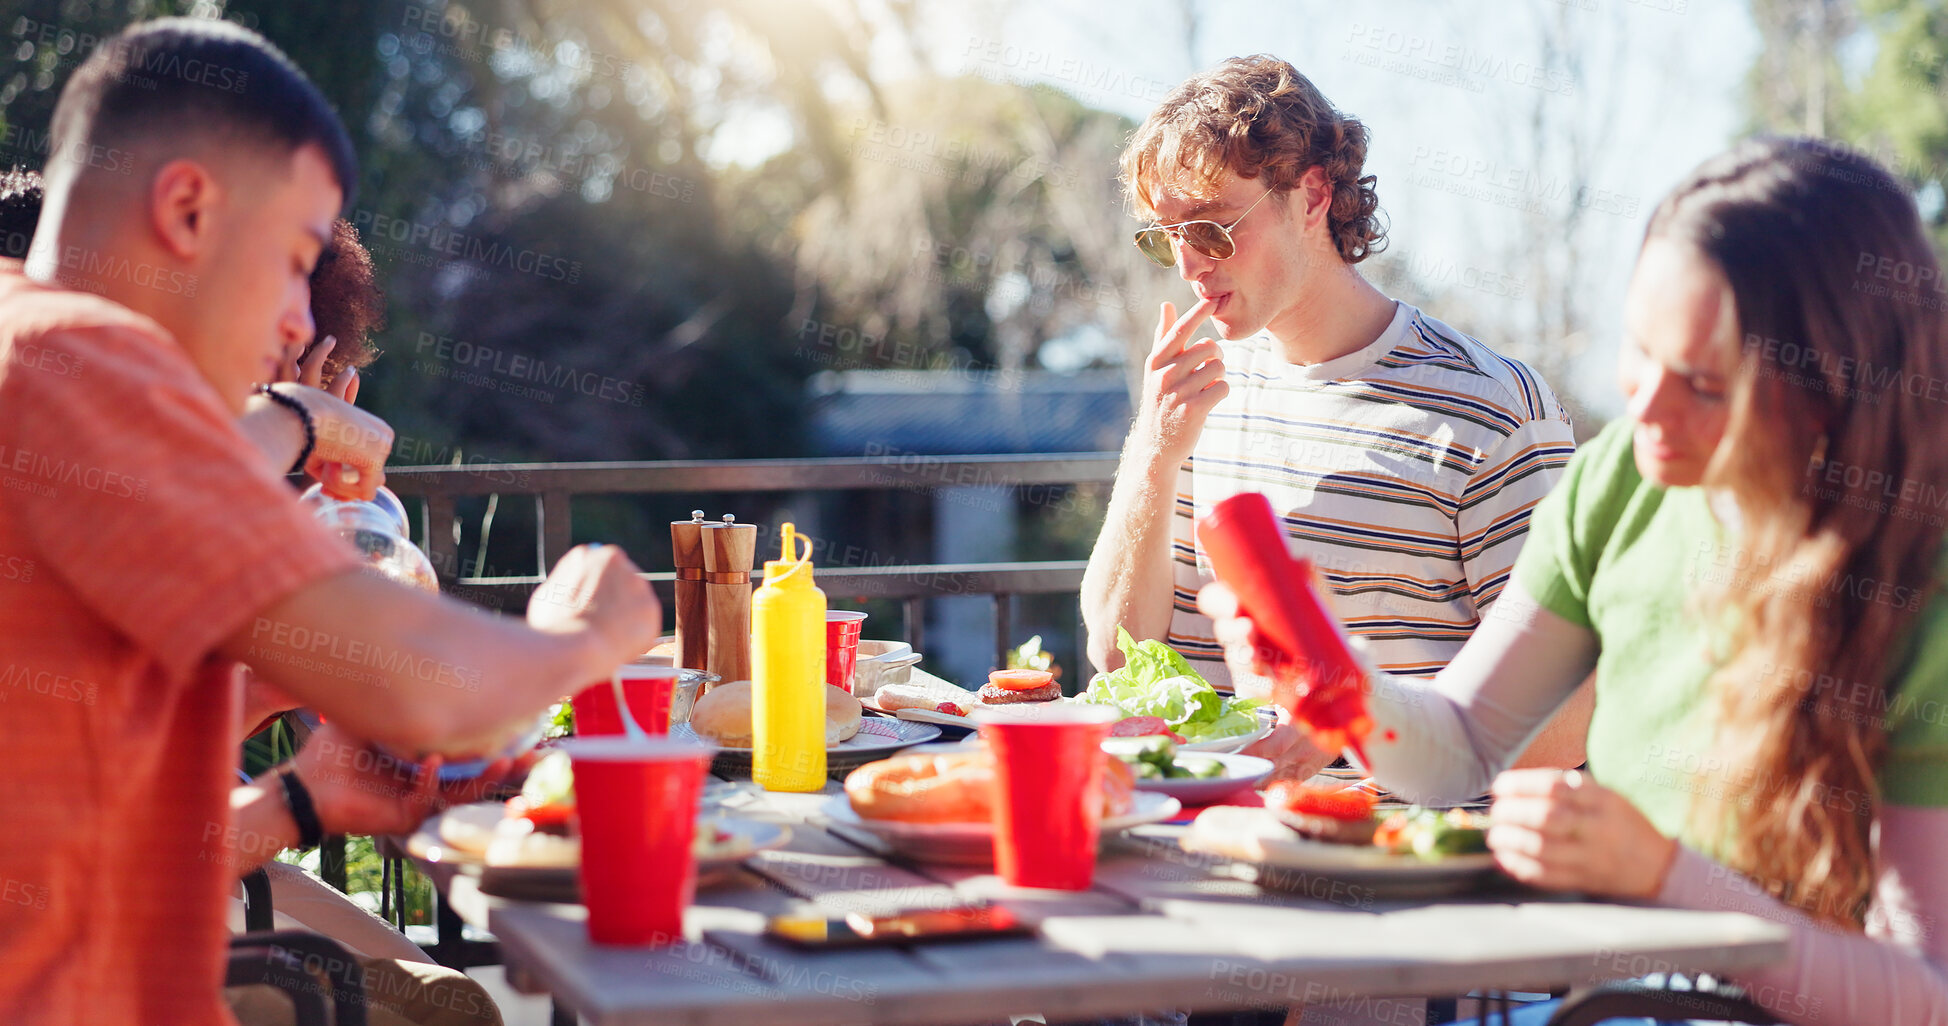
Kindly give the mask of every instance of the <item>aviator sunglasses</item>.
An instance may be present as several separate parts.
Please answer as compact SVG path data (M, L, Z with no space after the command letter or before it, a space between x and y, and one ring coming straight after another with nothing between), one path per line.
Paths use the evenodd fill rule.
M1140 230L1134 234L1134 243L1145 256L1161 267L1172 267L1176 261L1171 236L1179 237L1193 251L1215 260L1224 260L1234 255L1236 246L1230 232L1274 190L1269 189L1227 226L1210 220L1193 220L1171 225L1157 225Z

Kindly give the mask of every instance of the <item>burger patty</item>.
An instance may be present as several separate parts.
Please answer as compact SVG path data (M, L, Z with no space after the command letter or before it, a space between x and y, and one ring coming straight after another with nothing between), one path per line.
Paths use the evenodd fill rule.
M1334 819L1330 817L1297 813L1285 810L1273 809L1274 813L1282 822L1304 836L1340 844L1371 845L1379 823L1376 816L1351 821Z
M1060 685L1054 681L1036 688L1021 691L1003 689L992 683L984 684L978 693L981 701L987 704L1003 704L1052 701L1062 696Z

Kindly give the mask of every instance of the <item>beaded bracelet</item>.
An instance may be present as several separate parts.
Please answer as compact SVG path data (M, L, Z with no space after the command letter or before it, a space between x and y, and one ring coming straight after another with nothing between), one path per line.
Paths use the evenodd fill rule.
M299 847L305 849L316 847L323 839L324 831L309 793L293 769L278 773L287 807L299 831Z
M304 444L297 458L287 474L296 474L302 472L315 447L316 439L316 429L312 415L303 403L292 397L277 391L269 385L259 385L257 389L258 393L278 404L295 412L301 421L305 438Z

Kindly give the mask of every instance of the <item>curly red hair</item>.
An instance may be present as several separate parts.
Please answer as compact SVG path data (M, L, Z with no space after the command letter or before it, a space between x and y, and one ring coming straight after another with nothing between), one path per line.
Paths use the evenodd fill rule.
M364 368L381 354L370 341L371 334L384 325L385 299L377 283L373 260L360 241L355 227L346 219L337 219L333 225L332 238L311 275L311 310L316 327L316 339L333 336L337 342L325 365L325 380L330 381L347 368Z
M1212 197L1226 172L1247 179L1262 179L1268 188L1282 190L1293 188L1312 167L1320 167L1334 190L1327 223L1338 253L1348 263L1356 263L1384 249L1386 232L1380 218L1375 176L1361 174L1370 135L1362 122L1335 109L1314 84L1289 63L1268 55L1232 58L1178 86L1136 131L1121 158L1121 178L1141 216L1154 217L1149 190L1162 179L1204 200Z

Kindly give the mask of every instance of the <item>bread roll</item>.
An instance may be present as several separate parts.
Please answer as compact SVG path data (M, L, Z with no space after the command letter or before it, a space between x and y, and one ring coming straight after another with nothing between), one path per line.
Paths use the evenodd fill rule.
M695 701L689 723L699 735L727 748L753 748L753 685L748 680L722 683ZM825 734L828 746L835 745L855 735L860 729L863 711L857 699L839 688L826 684Z
M992 815L994 764L992 754L983 747L962 752L908 754L865 765L846 777L845 788L851 807L862 818L924 823L990 822ZM1121 760L1105 753L1102 784L1105 818L1127 814L1133 806L1134 781L1131 771Z
M695 701L689 723L698 735L725 747L753 748L752 720L753 685L748 681L724 682Z
M826 684L826 738L828 747L836 745L856 735L861 728L863 717L863 707L855 697L838 686Z

